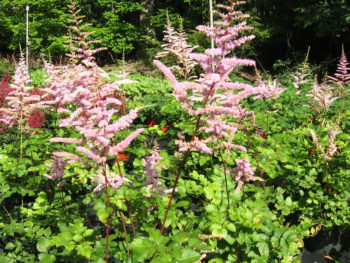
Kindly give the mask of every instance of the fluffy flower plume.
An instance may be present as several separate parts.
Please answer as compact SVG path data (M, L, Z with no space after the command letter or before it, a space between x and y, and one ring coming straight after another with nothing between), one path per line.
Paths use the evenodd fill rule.
M123 176L120 176L112 172L108 172L107 170L107 179L109 186L110 186L115 189L119 189L124 183L125 182L131 182L130 180ZM94 188L93 192L98 192L104 189L105 187L105 178L103 169L99 169L98 171L99 172L94 175L94 180L99 184Z
M338 127L335 125L329 125L327 129L328 129L328 138L327 147L325 148L321 145L314 131L311 128L310 131L311 135L316 148L320 150L322 154L322 158L326 161L332 160L331 159L336 152L337 150L337 145L335 141L336 136L339 134L339 127Z
M87 157L93 162L89 164L99 170L107 160L108 156L112 157L116 155L127 147L135 137L141 133L144 129L139 129L132 133L126 138L117 144L115 141L116 134L120 131L128 128L137 116L137 111L133 110L121 117L117 121L113 121L112 117L120 111L116 108L122 104L121 101L113 97L116 91L119 91L119 84L123 81L117 81L113 83L106 83L100 79L108 77L102 69L98 67L90 53L86 53L86 57L81 64L55 67L46 63L46 68L49 76L48 80L48 84L45 90L56 99L51 102L56 104L58 112L65 113L65 117L60 118L59 126L64 127L75 127L82 134L82 139L70 138L52 138L51 142L67 143L77 145L76 150ZM114 178L110 185L118 185ZM71 159L77 161L76 155L71 155ZM70 157L65 154L60 156ZM119 183L124 181L118 180ZM123 79L124 83L128 83Z
M147 178L146 179L143 183L143 185L147 185L146 190L149 193L144 196L148 197L153 196L157 191L160 196L167 194L172 190L162 188L158 186L162 184L162 182L158 180L161 176L157 171L157 169L161 169L162 167L159 163L159 161L163 158L159 156L159 151L157 142L155 142L154 145L153 152L148 156L147 156L143 159L143 163L145 168L145 173L142 175Z
M127 180L123 175L118 176L108 171L107 162L108 156L113 157L130 144L133 139L143 131L143 129L139 129L132 133L123 140L118 143L116 139L119 131L124 130L130 126L133 121L137 116L137 111L134 110L115 121L115 115L120 112L119 106L123 105L123 102L118 99L115 94L120 91L119 86L123 84L130 83L131 81L124 79L110 83L104 81L109 78L108 74L99 67L92 56L97 50L88 50L88 43L84 40L88 35L81 30L85 27L80 25L81 21L73 1L71 1L71 12L76 25L72 28L78 36L78 40L77 46L71 47L70 62L67 66L54 66L45 62L44 64L48 77L45 91L50 95L52 99L49 103L54 104L58 112L63 114L59 122L59 127L72 127L78 130L81 135L81 139L73 138L53 138L50 142L67 143L76 145L76 150L81 154L89 159L89 163L84 162L78 155L65 152L57 152L53 154L58 158L63 158L80 162L93 168L97 171L95 178L98 182L98 186L95 190L95 192L109 185L117 189ZM107 176L107 185L105 180Z
M44 174L44 176L52 180L55 179L60 179L65 175L64 170L65 167L73 162L72 160L68 161L60 158L56 156L55 156L50 160L52 164L45 164L51 171L51 175L47 174ZM58 186L63 186L66 181L67 180L63 180L58 183Z
M336 84L342 91L344 88L344 86L350 83L350 73L347 72L350 70L349 65L347 58L345 54L344 48L342 45L342 52L340 60L338 64L336 72L334 75L335 76L328 76L328 78L330 82Z
M302 64L297 68L296 72L292 76L294 80L293 83L294 88L297 89L296 95L300 93L300 86L306 83L310 80L309 78L311 74L311 70L309 65L308 60L310 49L309 47L305 58Z
M232 174L238 174L235 176L235 180L238 184L235 193L238 193L246 182L259 180L263 180L261 178L257 177L254 176L254 173L256 169L257 168L251 167L250 162L246 156L243 160L240 160L236 159L235 161L237 165L238 166L229 172Z
M9 126L18 125L29 129L28 123L29 119L33 112L37 109L45 109L49 108L46 104L46 102L41 99L40 95L33 93L33 87L29 85L31 81L26 69L25 61L22 53L20 59L20 60L16 68L14 77L13 82L10 86L11 91L7 94L6 99L6 107L1 108L0 111L2 114L1 118L1 122ZM33 118L29 121L33 122ZM39 117L42 119L42 116Z
M167 57L171 54L175 55L179 61L179 65L175 65L170 67L171 70L180 74L180 76L187 80L191 79L190 74L193 69L197 63L189 56L197 46L193 47L187 43L187 37L183 29L182 22L178 31L173 28L170 21L169 16L167 16L167 24L165 32L164 30L165 35L163 40L167 43L162 45L164 51L158 53L156 57L157 58Z
M319 114L320 113L328 110L331 105L338 97L334 97L334 93L332 88L328 85L324 83L320 84L319 85L315 79L311 90L307 96L311 97L310 102L310 106L306 106L308 107L314 110L315 110L315 112Z
M272 100L278 98L282 92L283 93L286 89L284 87L284 89L280 87L279 86L276 80L272 81L273 80L268 80L267 83L260 81L259 87L260 85L262 88L262 93L253 98L255 99L259 99Z
M215 23L214 27L203 25L196 28L204 33L216 42L216 47L212 49L207 49L204 54L194 53L190 53L189 57L196 61L202 68L204 72L200 78L192 82L187 81L183 82L179 82L171 71L163 64L157 60L154 61L155 65L159 68L170 81L174 90L174 95L183 109L199 120L197 127L200 125L200 129L206 132L210 137L203 139L193 135L191 142L184 141L184 136L180 135L179 140L176 142L179 147L179 151L198 151L206 153L212 153L213 151L207 143L214 144L220 142L224 142L230 135L235 133L236 129L241 126L226 121L227 118L234 118L239 122L245 121L249 112L252 116L252 120L254 120L254 112L247 111L240 105L240 101L252 95L259 96L270 97L282 91L277 86L273 91L266 86L262 86L254 87L250 85L236 82L232 83L228 77L230 72L239 66L255 66L255 61L248 59L243 59L235 57L228 57L231 51L235 48L254 38L253 35L240 37L240 32L253 29L242 20L249 17L234 8L238 5L243 3L231 1L231 6L221 5L217 7L226 10L225 14L216 10L215 12L222 20ZM230 143L215 144L219 147L229 147L233 149L246 149Z

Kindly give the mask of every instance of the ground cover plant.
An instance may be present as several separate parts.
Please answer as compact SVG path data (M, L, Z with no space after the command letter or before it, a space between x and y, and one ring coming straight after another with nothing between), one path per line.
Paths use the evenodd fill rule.
M255 60L235 57L235 49L254 39L246 20L249 16L238 10L242 3L233 1L218 5L215 12L217 19L213 27L202 25L196 28L215 41L215 46L197 54L195 47L190 47L183 32L175 32L168 21L165 51L153 63L166 78L145 76L141 74L128 75L124 72L107 72L98 66L93 56L98 50L92 49L79 12L72 1L70 7L72 16L69 61L65 66L44 61L44 68L28 75L22 55L12 77L7 72L0 83L1 146L0 151L0 236L0 262L264 262L299 262L305 239L316 235L322 229L346 229L350 219L349 143L350 117L348 93L350 78L348 63L344 48L336 73L320 82L309 66L307 57L292 74L279 79L263 78L257 71L255 84L234 78L234 70L244 67L256 68ZM166 65L173 62L189 67L181 72L177 66ZM336 258L337 254L323 256Z

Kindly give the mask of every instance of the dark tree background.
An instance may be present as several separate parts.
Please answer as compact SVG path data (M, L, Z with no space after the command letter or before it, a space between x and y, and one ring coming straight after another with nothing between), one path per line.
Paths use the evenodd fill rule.
M337 61L343 43L346 49L350 50L350 1L342 0L247 0L247 4L241 7L252 16L250 22L255 28L256 40L242 51L244 55L252 57L258 60L260 64L269 69L278 60L292 64L303 59L310 45L310 61L316 63L326 62L331 64ZM121 57L124 52L129 57L139 59L143 56L151 56L159 48L163 35L167 11L173 24L178 26L182 17L184 27L188 33L189 40L194 44L206 45L210 43L199 33L195 31L195 25L209 23L209 0L76 0L78 7L82 9L81 13L86 16L85 21L91 24L89 30L97 31L93 37L102 41L101 45L109 48L102 58L105 63L110 63ZM61 56L65 52L63 36L67 34L67 20L69 16L67 9L68 0L30 0L30 46L32 55L37 57L40 53L49 54L53 57ZM0 0L0 51L2 56L7 56L19 51L19 46L25 47L25 10L26 0ZM225 3L225 0L214 0L214 3Z

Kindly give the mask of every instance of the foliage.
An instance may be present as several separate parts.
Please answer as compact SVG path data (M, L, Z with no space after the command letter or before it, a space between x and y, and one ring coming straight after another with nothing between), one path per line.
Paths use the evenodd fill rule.
M118 72L105 73L94 61L88 49L80 50L81 62L73 65L51 65L45 62L45 69L31 72L32 84L52 96L47 96L55 107L45 109L46 119L40 130L21 131L16 123L0 135L0 262L101 262L105 261L130 262L298 262L305 239L316 235L320 229L346 229L350 222L350 168L349 132L350 126L348 67L344 51L336 73L327 82L319 83L310 69L307 58L291 75L280 75L277 80L257 78L257 83L242 83L228 74L233 64L255 64L252 60L229 58L228 46L240 44L252 37L231 40L220 35L220 26L225 25L225 16L216 29L205 27L199 28L216 39L222 49L206 50L209 55L191 54L202 66L205 74L199 80L180 82L161 64L157 63L170 80L136 74L125 79L126 74ZM8 78L2 85L20 90L18 97L30 86L22 59L12 83ZM230 131L223 124L234 127L235 149L219 149ZM212 87L217 87L208 104L216 112L201 111L206 93L205 87ZM246 110L243 115L222 112L225 108ZM52 154L63 158L56 168L50 161ZM324 90L331 96L325 105L318 94ZM190 143L197 137L206 154ZM119 149L130 155L125 161L118 158ZM180 160L174 154L179 151L187 157ZM193 0L185 3L197 4L203 1ZM75 157L79 162L70 162Z

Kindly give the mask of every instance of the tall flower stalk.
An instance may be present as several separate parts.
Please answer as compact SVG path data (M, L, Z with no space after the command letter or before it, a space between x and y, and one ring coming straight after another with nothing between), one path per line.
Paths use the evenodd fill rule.
M164 39L166 43L162 45L163 51L157 54L156 58L161 58L166 57L172 54L176 57L178 61L178 65L174 65L169 68L175 73L179 73L181 77L185 80L191 79L191 74L194 68L197 64L196 61L189 56L198 46L192 46L187 43L187 37L184 31L183 27L182 20L181 21L179 30L176 31L171 24L168 14L167 15L167 22Z
M23 54L21 56L16 68L14 77L13 82L10 86L11 91L7 95L5 98L5 107L1 108L0 110L2 114L0 119L2 123L10 127L16 125L18 125L20 132L20 158L24 157L23 156L23 134L24 130L29 130L29 119L33 112L37 109L45 109L49 108L44 101L40 100L40 95L33 94L33 87L29 85L31 81L27 71Z
M266 88L262 86L254 87L250 85L237 82L231 82L229 75L232 70L239 66L255 66L255 61L248 59L242 59L235 57L230 57L231 51L237 47L254 38L253 34L240 37L240 32L252 29L244 20L250 16L236 10L236 6L245 2L236 2L232 0L229 5L216 5L227 12L214 11L222 19L215 22L214 27L203 25L197 27L198 30L204 33L216 42L216 47L207 49L204 54L194 53L190 53L189 57L193 59L200 64L204 72L201 77L191 82L187 81L183 82L179 82L170 70L164 64L157 60L154 61L155 65L159 68L170 81L174 90L174 95L180 104L182 108L186 110L188 114L196 119L194 130L189 141L185 140L185 133L178 133L179 139L175 142L179 147L179 151L178 155L183 157L176 174L175 181L161 228L161 232L163 232L165 223L172 201L179 177L186 162L190 151L196 151L212 155L214 147L232 150L246 150L245 146L237 145L231 142L237 130L241 128L240 122L244 122L251 116L253 123L255 118L254 112L246 110L240 103L240 101L252 95L258 96L267 92ZM198 136L199 131L203 131L206 135L203 137ZM238 122L234 123L227 120L233 118Z
M336 85L338 89L336 94L334 95L340 98L341 102L341 104L338 119L338 123L340 123L342 118L343 108L344 101L345 97L349 96L350 94L349 92L350 90L345 88L350 84L350 82L349 63L345 54L344 47L343 45L342 48L342 52L340 60L337 67L336 73L332 76L328 76L328 80L332 83Z
M80 139L55 137L50 140L54 143L63 143L76 145L76 153L61 152L54 152L53 163L50 167L52 171L52 175L47 174L46 177L54 179L63 177L65 166L72 162L80 162L94 170L93 180L98 183L93 192L104 190L106 197L106 209L109 209L109 199L108 186L118 190L125 182L131 182L119 171L119 175L109 170L107 159L116 156L121 152L131 143L133 139L141 133L144 129L138 129L125 138L120 140L119 132L128 128L137 116L137 110L132 110L127 114L115 121L115 115L119 113L119 108L123 103L113 95L120 91L119 86L123 84L133 82L124 79L111 83L104 81L108 76L95 62L93 56L94 50L89 50L85 39L88 35L83 33L80 26L81 21L73 1L71 1L71 9L75 24L74 29L78 36L78 47L74 48L70 55L70 64L66 66L55 66L45 63L45 67L48 75L47 85L45 91L53 97L49 103L56 105L57 111L64 114L59 122L59 127L73 127L81 134ZM109 234L110 214L106 219L106 242L105 261L108 262Z

